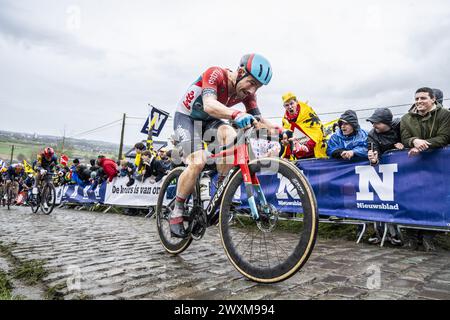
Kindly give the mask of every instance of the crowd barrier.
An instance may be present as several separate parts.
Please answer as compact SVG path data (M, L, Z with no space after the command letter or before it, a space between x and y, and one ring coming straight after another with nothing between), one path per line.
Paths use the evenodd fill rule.
M415 157L408 157L407 151L394 151L384 154L378 166L369 165L368 160L358 159L349 161L330 159L311 159L298 161L296 165L306 175L314 190L317 199L320 214L369 221L389 222L400 224L450 228L450 148L426 151ZM152 184L148 180L143 183L136 181L133 186L127 187L128 178L116 178L110 183L105 183L93 190L91 186L84 188L72 185L57 188L58 202L67 202L84 204L93 203L134 207L146 207L156 205L159 192L162 181ZM271 188L274 195L269 201L276 206L291 207L292 210L299 210L301 205L298 196L290 194L285 182L273 177L268 181L261 179L262 189ZM246 196L243 188L240 197Z

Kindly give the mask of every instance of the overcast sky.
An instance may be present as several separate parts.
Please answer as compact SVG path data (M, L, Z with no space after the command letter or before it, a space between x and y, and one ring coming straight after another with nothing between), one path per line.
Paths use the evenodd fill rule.
M130 1L0 0L0 129L62 136L65 127L67 136L118 142L120 135L120 123L86 135L77 134L120 119L124 113L132 117L143 118L147 116L149 103L173 114L175 106L188 86L207 68L214 65L235 69L242 55L251 52L261 53L271 61L274 72L270 85L259 90L258 100L263 116L272 117L282 116L281 95L287 91L294 91L302 101L308 101L319 115L330 112L411 103L416 89L425 86L441 88L446 96L450 96L450 5L449 1L265 1L261 0L233 1ZM144 120L127 118L125 144L131 144L146 137L139 132ZM321 115L323 122L338 117L338 113ZM162 136L167 138L172 130L172 123L168 122ZM392 108L393 114L405 112L408 108ZM360 111L359 116L364 117L369 114Z

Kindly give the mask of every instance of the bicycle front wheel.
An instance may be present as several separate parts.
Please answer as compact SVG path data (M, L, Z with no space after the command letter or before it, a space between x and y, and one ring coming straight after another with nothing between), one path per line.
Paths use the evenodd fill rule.
M42 191L41 200L41 204L40 202L42 212L47 215L51 213L55 205L56 197L56 191L54 186L50 184L46 184L43 189Z
M30 192L28 197L27 202L29 205L33 213L37 213L38 209L39 211L40 203L40 198L39 194L34 194L31 192Z
M273 283L285 280L292 276L301 269L308 259L314 247L318 226L318 213L316 200L311 186L300 170L293 165L276 158L265 158L249 162L250 169L256 174L262 188L258 194L257 186L253 186L253 194L256 200L259 218L252 217L244 183L240 171L232 177L227 186L221 203L220 218L220 232L225 252L230 261L239 272L253 281L265 283Z

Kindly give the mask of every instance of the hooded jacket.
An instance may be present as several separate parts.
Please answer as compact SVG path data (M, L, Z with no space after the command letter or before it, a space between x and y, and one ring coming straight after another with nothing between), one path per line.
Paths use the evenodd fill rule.
M368 137L368 146L369 150L373 144L373 150L378 152L378 155L381 156L385 152L392 149L395 149L395 144L401 142L400 123L400 118L393 119L392 113L389 109L385 108L376 109L373 115L366 120L374 123L382 122L391 128L386 132L378 133L373 129L369 132Z
M367 158L367 139L368 135L366 131L360 128L357 117L356 113L352 110L348 110L339 118L349 123L354 129L354 133L346 137L342 132L340 128L331 136L328 142L327 155L334 158L342 158L340 154L344 151L353 151L355 156Z
M443 147L450 143L450 111L443 108L441 104L437 103L435 108L423 116L418 113L415 104L411 107L407 114L404 115L401 120L401 138L404 145L409 148L414 147L413 143L414 139L424 139L430 143L430 148L438 148Z
M108 176L109 183L110 182L111 182L116 175L117 177L118 171L118 166L115 161L112 160L107 158L100 158L98 162L100 167L103 168L104 173Z

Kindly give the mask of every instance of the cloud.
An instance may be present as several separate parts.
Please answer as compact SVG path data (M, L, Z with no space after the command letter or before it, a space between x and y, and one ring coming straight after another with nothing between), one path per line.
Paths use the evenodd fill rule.
M31 12L15 6L6 1L1 1L2 10L0 10L0 35L9 40L19 44L28 49L36 47L42 47L47 48L61 54L75 56L78 58L101 59L105 57L105 53L103 50L82 44L74 35L67 32L63 32L49 28L35 20L31 19L37 12ZM26 15L22 15L25 11ZM34 9L39 11L39 8Z
M136 0L132 2L111 1L10 1L0 0L0 108L16 108L29 116L10 119L0 119L0 127L21 131L25 127L44 133L59 133L65 122L70 132L82 132L120 118L125 111L130 116L146 117L149 103L173 113L176 105L186 89L204 70L213 65L235 69L241 56L250 52L260 52L270 59L274 70L272 82L257 93L263 115L282 116L280 95L287 91L294 91L303 100L308 100L318 113L342 112L346 109L399 104L411 101L415 88L426 85L442 88L445 94L450 95L450 66L446 62L450 46L449 30L450 8L446 1L436 0L421 4L411 0L395 1L366 1L344 0L337 3L326 1L286 1L281 4L271 1L224 2L217 0L188 2L174 0L157 3ZM141 138L139 120L134 120L126 130L126 141L129 145ZM99 132L95 139L117 141L119 134L113 129ZM53 126L43 125L50 114ZM170 135L170 123L162 136Z

